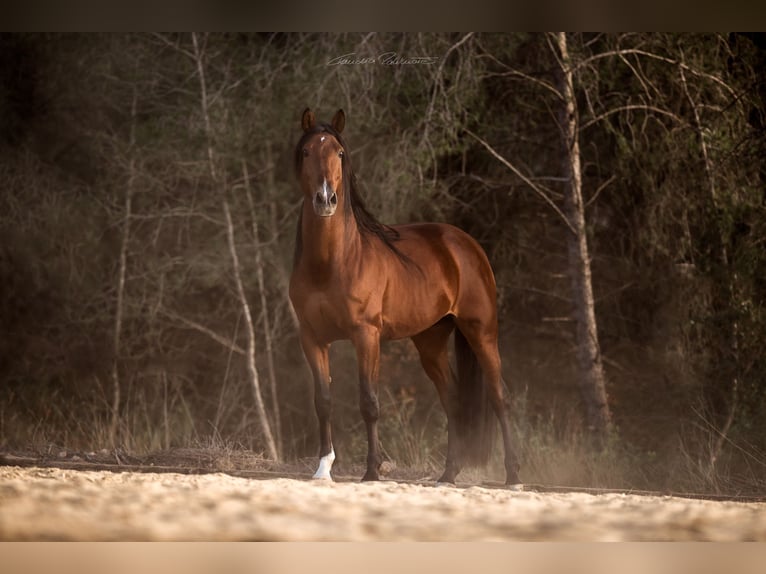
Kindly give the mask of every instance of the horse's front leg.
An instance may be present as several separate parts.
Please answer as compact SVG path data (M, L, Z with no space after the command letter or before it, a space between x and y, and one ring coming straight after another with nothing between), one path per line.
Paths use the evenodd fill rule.
M377 426L379 415L378 384L380 348L380 334L378 329L367 325L356 333L353 341L356 351L359 370L360 396L360 410L366 425L368 442L367 470L362 480L366 481L379 480L379 469L382 463Z
M318 344L308 332L302 332L301 337L301 342L304 353L312 373L314 382L314 403L319 425L320 450L319 455L319 464L313 478L320 479L333 480L330 473L335 457L335 453L332 443L330 418L332 406L330 388L331 379L329 369L329 345Z

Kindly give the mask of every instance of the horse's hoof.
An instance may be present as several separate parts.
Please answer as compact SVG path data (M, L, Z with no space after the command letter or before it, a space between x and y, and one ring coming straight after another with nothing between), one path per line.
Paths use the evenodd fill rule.
M437 480L437 485L440 484L450 485L454 486L456 481L456 475L452 473L446 472Z
M326 480L333 481L330 473L335 457L334 449L331 449L328 454L320 458L319 465L315 473L312 478L319 480Z
M524 487L523 483L512 483L510 484L506 484L506 488L511 491L520 492L524 491Z
M510 469L506 468L506 477L505 484L506 486L517 485L523 484L518 475L518 468L513 469L513 468Z
M380 475L376 472L367 471L361 480L363 482L371 482L378 481L380 480L379 476Z

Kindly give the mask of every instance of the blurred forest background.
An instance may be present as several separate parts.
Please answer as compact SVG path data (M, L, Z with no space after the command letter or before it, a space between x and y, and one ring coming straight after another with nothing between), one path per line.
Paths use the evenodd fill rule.
M515 429L523 456L522 479L528 482L740 492L766 487L766 37L756 34L367 34L0 35L0 449L61 447L149 452L191 445L250 450L287 461L316 456L318 447L310 376L301 353L287 293L300 197L291 162L302 110L310 105L325 122L341 107L347 115L346 137L368 207L386 223L445 220L470 232L486 250L496 272L504 375L512 394ZM441 469L446 448L445 415L409 341L385 344L381 372L381 438L385 453L401 467ZM340 457L351 463L365 460L366 441L358 405L355 359L350 345L339 343L332 346L335 442ZM595 429L588 405L580 331L583 271L591 283L597 359L608 400L609 425ZM572 150L581 165L581 203L570 204ZM575 246L588 247L578 271Z

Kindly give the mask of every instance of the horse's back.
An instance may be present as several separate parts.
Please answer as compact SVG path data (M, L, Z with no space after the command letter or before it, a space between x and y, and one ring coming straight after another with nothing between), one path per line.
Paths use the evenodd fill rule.
M464 231L452 225L443 223L419 223L395 226L401 237L401 243L396 244L404 254L412 259L415 264L428 267L430 262L438 261L445 269L449 269L461 285L470 285L478 281L490 287L494 294L495 285L494 276L487 256L483 249L473 237Z
M420 223L395 226L401 238L394 244L404 257L395 264L397 271L388 274L388 287L383 308L393 335L410 336L413 329L426 329L448 314L469 319L494 316L495 310L495 280L487 256L476 240L458 228L444 223ZM396 327L405 324L410 328L404 329Z

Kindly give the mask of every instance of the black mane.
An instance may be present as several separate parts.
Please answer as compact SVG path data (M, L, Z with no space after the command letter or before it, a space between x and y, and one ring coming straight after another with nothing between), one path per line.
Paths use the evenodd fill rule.
M294 165L296 174L300 174L303 158L303 148L310 137L319 133L326 133L334 137L345 150L342 160L342 168L344 191L343 195L346 208L345 212L346 217L353 216L356 222L358 229L364 240L374 235L402 261L408 262L409 258L398 249L395 244L400 238L399 232L390 226L382 223L368 211L358 191L357 180L352 168L349 149L341 135L330 124L319 124L303 134L294 151ZM294 265L298 262L302 249L302 210L298 222L294 260Z

